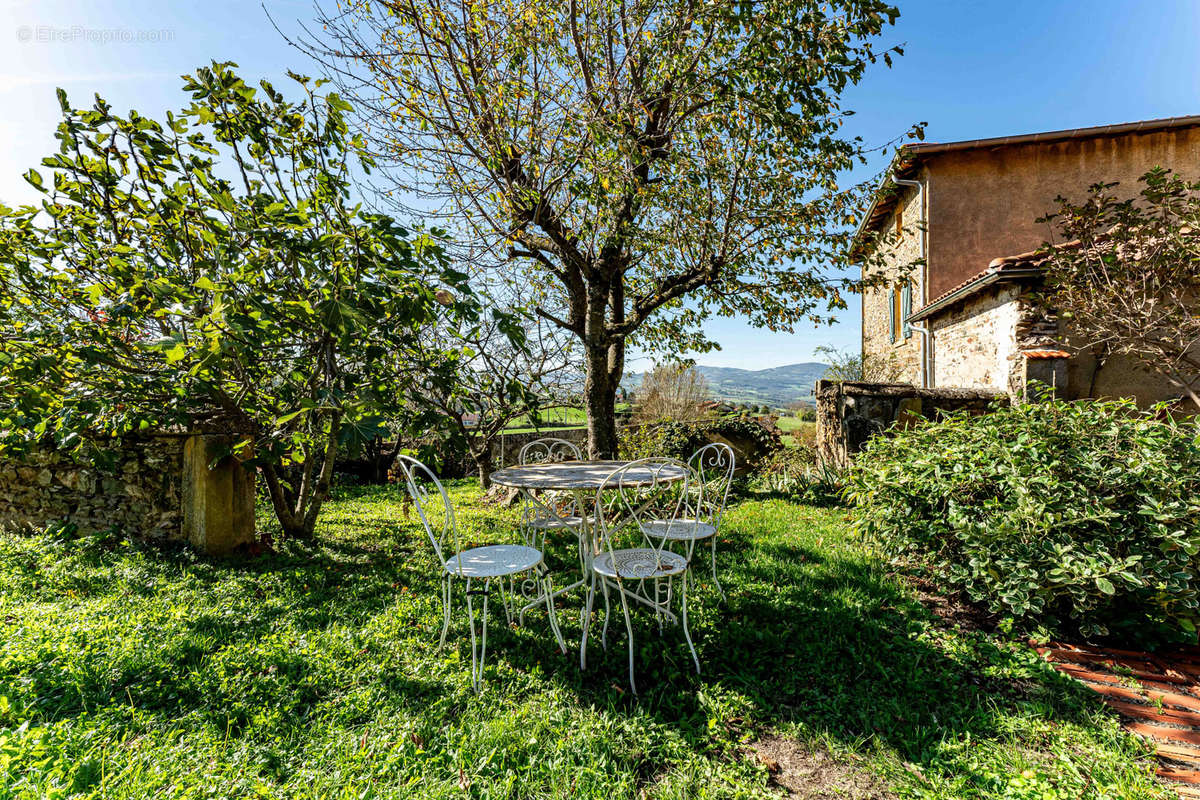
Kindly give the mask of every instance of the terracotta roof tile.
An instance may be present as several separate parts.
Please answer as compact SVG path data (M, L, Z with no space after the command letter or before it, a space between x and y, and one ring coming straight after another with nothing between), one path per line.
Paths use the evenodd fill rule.
M1040 265L1044 258L1039 260L1033 259L1038 253L1029 253L1020 255L993 259L987 268L973 275L925 304L927 306L933 305L942 301L954 294L983 279L993 274Z
M1031 359L1045 359L1068 358L1072 355L1070 352L1064 350L1046 349L1032 349L1021 352L1025 357Z

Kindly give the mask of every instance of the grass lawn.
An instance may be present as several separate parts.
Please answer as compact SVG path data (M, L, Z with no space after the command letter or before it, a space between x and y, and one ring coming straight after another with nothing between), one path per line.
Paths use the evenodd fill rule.
M578 428L585 428L587 420L585 410L581 408L561 406L543 410L539 415L539 426L535 427L526 414L512 420L504 430L504 433L525 433L540 431L552 436L555 430L564 430ZM615 410L619 413L626 413L630 407L630 403L616 403Z
M636 620L640 702L626 693L624 639L589 653L589 672L555 651L542 614L532 613L523 629L491 628L485 691L473 694L461 620L445 652L435 649L440 620L435 565L428 542L403 512L397 488L343 488L324 516L318 546L285 545L278 554L225 562L93 540L0 536L0 798L408 798L743 798L780 796L764 763L778 760L783 784L874 787L904 796L945 798L1132 798L1172 796L1151 778L1152 758L1085 689L1053 672L1023 645L948 627L850 540L843 511L816 509L769 498L744 502L729 511L720 556L728 602L703 585L694 599L692 623L705 674L696 676L679 632L668 628L661 640L644 614ZM479 507L473 483L453 487L465 539L475 543L511 539L513 512ZM559 616L569 642L578 643L577 600ZM565 542L554 550L561 569L575 562Z
M545 429L548 424L560 427L586 427L586 414L583 409L565 406L544 409L538 416L540 427L536 429ZM536 430L527 415L523 415L513 420L506 428L504 432L513 433L528 432Z
M796 447L804 444L811 447L815 444L816 428L816 423L811 421L803 421L795 417L787 416L782 416L777 419L776 424L780 431L782 443L789 447Z

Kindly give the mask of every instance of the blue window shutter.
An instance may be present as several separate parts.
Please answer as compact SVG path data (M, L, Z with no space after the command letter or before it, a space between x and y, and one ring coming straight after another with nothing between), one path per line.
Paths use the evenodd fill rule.
M907 339L911 337L912 333L911 325L908 323L907 318L912 312L912 288L910 284L903 287L901 302L901 312L904 338Z
M889 290L888 299L888 319L889 341L893 343L896 341L896 328L895 307L896 309L895 299L896 293L894 288Z

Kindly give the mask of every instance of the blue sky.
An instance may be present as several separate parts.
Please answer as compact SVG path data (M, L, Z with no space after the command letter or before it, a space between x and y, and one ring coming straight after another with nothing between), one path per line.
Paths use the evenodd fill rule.
M1043 0L1039 1L897 0L903 16L884 41L906 45L906 53L890 71L882 65L846 95L846 107L856 110L851 131L872 143L884 143L920 120L928 121L927 141L948 141L1200 113L1200 0ZM36 199L19 176L54 150L53 131L59 115L53 89L61 85L80 106L96 91L120 109L134 108L152 117L182 105L178 76L213 58L239 62L243 76L282 80L285 69L317 74L319 70L280 38L257 3L225 0L121 0L0 0L0 199L10 205ZM858 309L854 303L836 325L780 334L756 330L736 320L713 320L708 329L724 350L696 357L699 363L757 369L814 359L813 348L826 344L855 349L858 344ZM294 31L313 16L311 0L268 0L267 7L285 29ZM882 169L885 159L878 159L856 177L862 179Z

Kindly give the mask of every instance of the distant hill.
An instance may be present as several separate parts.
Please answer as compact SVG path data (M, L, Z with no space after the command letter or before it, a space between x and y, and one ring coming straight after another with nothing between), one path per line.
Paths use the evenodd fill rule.
M706 378L712 398L735 403L767 404L774 406L783 406L796 401L812 401L815 381L822 377L829 365L815 362L807 362L760 370L750 370L726 367L697 366L698 371ZM628 373L622 383L623 387L632 392L640 385L643 373Z

